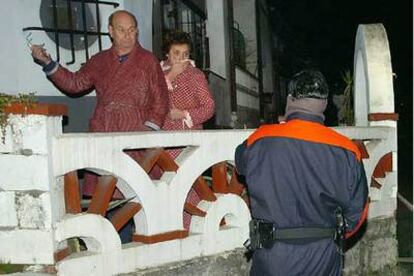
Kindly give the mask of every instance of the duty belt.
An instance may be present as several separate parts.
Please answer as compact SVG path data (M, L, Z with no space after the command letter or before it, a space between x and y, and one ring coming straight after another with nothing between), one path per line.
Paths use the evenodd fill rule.
M252 219L249 224L250 232L250 239L245 242L244 246L251 251L262 248L270 248L275 241L282 240L305 239L319 239L330 238L335 239L335 237L338 229L334 228L302 227L298 228L278 229L275 228L273 223L258 219Z

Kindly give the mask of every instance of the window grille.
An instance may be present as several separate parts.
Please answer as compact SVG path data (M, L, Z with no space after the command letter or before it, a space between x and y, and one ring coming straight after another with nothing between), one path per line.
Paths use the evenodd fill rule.
M208 41L206 35L206 28L205 24L206 16L202 11L188 1L180 0L163 0L162 3L163 22L162 26L163 38L166 33L171 30L179 30L187 32L191 36L192 42L191 58L195 60L197 67L204 69L208 68L209 64Z
M92 0L42 0L40 7L40 18L42 23L42 27L31 26L23 28L23 31L45 31L49 38L55 42L56 48L56 60L60 61L60 47L71 51L71 60L65 63L68 65L75 63L75 50L84 50L86 60L89 60L89 46L97 41L100 52L102 49L102 36L109 36L109 33L101 31L100 5L109 5L115 8L120 5L116 2Z

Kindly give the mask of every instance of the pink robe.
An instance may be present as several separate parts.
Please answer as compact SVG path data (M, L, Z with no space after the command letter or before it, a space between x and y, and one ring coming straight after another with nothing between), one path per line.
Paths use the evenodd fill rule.
M193 66L189 65L181 74L177 76L176 80L172 83L173 89L169 91L170 108L175 107L181 110L184 110L188 112L191 118L193 125L190 129L182 120L173 120L168 117L166 117L163 129L166 130L179 130L198 129L202 129L202 124L213 116L215 108L214 100L209 89L208 84L203 72Z
M179 130L202 129L202 124L213 116L215 109L215 103L208 86L208 84L203 72L190 65L171 83L172 90L169 91L170 109L174 107L184 111L187 111L191 119L193 125L190 127L182 120L172 120L167 116L162 130ZM194 189L191 189L186 199L186 202L196 206L199 203L200 199ZM189 229L191 221L191 215L185 211L183 214L183 223L185 229ZM181 151L180 149L174 149L168 151L174 159L177 157Z

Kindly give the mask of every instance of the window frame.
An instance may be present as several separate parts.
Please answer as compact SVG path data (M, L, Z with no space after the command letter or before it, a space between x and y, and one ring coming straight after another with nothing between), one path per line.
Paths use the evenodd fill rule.
M197 67L205 70L209 68L209 58L208 39L206 35L206 20L207 18L204 12L192 2L187 0L161 0L160 10L161 8L161 30L162 34L161 39L161 43L163 43L165 34L170 30L176 29L188 32L192 41L191 57L195 60ZM173 6L171 11L172 13L172 26L166 26L165 7L170 4ZM182 17L179 16L180 9L179 8L180 5L186 8L190 13L187 12L187 21L183 23ZM185 25L189 27L184 28Z

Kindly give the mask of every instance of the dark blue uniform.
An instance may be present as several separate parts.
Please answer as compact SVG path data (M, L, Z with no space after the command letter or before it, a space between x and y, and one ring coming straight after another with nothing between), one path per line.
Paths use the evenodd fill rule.
M268 220L280 229L302 227L336 227L335 211L338 206L342 208L350 230L357 228L366 213L367 191L366 177L358 149L350 140L326 127L319 117L300 113L293 113L286 124L262 126L237 148L235 159L238 174L245 176L251 202L252 218ZM276 241L270 249L259 249L254 252L251 275L341 275L341 259L333 239L303 239Z

